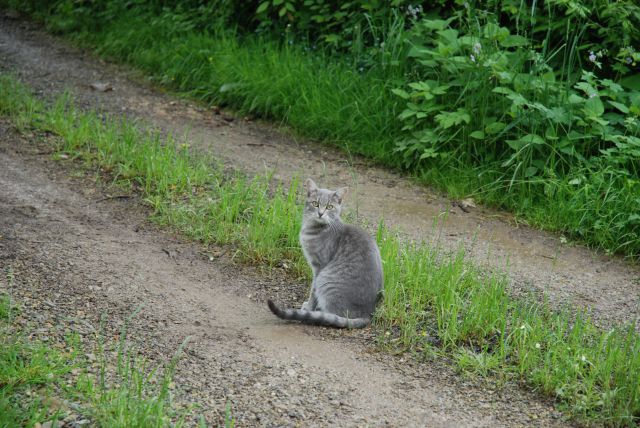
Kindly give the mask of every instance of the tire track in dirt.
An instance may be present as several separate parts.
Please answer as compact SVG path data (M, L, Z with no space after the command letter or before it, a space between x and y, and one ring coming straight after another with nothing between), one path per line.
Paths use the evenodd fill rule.
M596 320L606 326L613 322L638 320L640 312L640 269L617 257L609 257L580 246L562 245L558 236L534 230L525 226L517 227L508 214L484 208L475 209L467 213L452 205L451 201L383 169L371 166L359 158L349 162L344 155L332 149L286 137L268 125L249 123L239 119L234 120L171 98L157 92L140 82L140 78L126 68L107 64L46 34L30 23L0 17L0 68L12 71L37 90L41 96L52 97L70 88L80 103L87 108L98 108L107 113L135 118L176 135L188 134L189 143L200 150L213 153L232 167L255 173L275 168L276 177L288 182L293 176L310 175L328 187L350 184L353 196L350 206L375 224L383 216L388 225L398 226L413 239L439 243L452 251L463 245L470 256L477 264L502 267L508 265L513 290L516 294L534 290L548 293L552 302L590 307ZM112 91L100 92L90 88L93 82L107 82L113 87ZM438 228L433 228L434 219L440 219Z
M193 338L175 376L180 400L186 403L200 402L209 423L221 423L225 402L231 401L238 426L531 426L564 426L557 412L549 405L513 385L499 386L468 381L441 366L403 361L387 355L368 353L366 331L344 332L282 323L270 314L265 305L237 295L253 291L257 282L272 290L283 284L234 265L223 256L213 263L201 255L198 246L157 230L145 221L145 212L136 201L108 199L85 178L72 178L60 163L51 161L36 144L8 130L7 124L0 122L0 268L12 267L16 280L15 296L26 290L55 306L76 313L87 313L96 327L103 312L120 324L140 305L145 304L139 317L135 318L130 330L142 353L157 363L168 360L186 336Z

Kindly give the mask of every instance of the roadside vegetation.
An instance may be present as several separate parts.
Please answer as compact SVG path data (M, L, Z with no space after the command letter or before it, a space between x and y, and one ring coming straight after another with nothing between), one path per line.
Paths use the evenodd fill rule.
M0 0L0 4L20 10L44 22L50 31L61 33L107 57L132 64L150 75L156 82L210 104L228 105L240 112L285 123L301 133L405 171L423 181L445 190L453 197L466 197L511 210L534 226L554 230L598 248L636 258L640 257L640 6L633 0L553 0L532 3L510 0L447 1L395 1L259 0L238 2L182 0L140 2L73 0Z
M452 255L443 253L437 247L402 242L381 223L376 231L385 269L385 297L372 326L380 335L381 345L412 353L419 358L446 358L453 361L461 370L506 381L519 380L542 394L553 397L567 414L582 421L615 426L635 425L640 417L640 338L633 324L603 330L595 325L587 315L570 311L553 311L545 302L515 299L509 295L507 279L502 273L482 270L466 259L462 251ZM197 240L233 246L245 262L269 265L290 264L293 277L308 280L309 274L297 241L301 218L301 206L297 202L298 182L284 188L267 177L248 178L239 174L226 174L212 161L189 153L188 147L136 127L124 119L104 118L92 112L79 112L68 95L48 106L35 99L24 86L11 77L3 76L0 80L0 114L9 117L20 131L54 133L56 156L63 154L92 170L99 168L105 176L120 186L142 195L159 223L174 227Z
M14 275L10 266L5 266L0 281L0 427L56 426L69 422L104 427L152 427L181 426L191 410L178 412L172 406L169 387L179 353L164 367L154 367L138 356L127 340L127 322L121 329L118 341L106 340L102 329L85 337L60 325L48 328L45 334L39 324L42 314L36 315L33 309L23 307L22 302L14 297Z

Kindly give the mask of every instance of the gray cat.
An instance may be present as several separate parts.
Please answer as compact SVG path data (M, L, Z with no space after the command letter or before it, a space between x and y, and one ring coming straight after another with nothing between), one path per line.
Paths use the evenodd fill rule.
M313 280L309 300L303 304L301 309L281 309L268 299L268 304L271 311L282 319L301 321L305 323L343 328L363 328L369 324L379 296L383 288L383 272L379 250L374 240L363 230L355 226L342 223L340 216L343 201L348 189L343 187L335 191L318 188L312 179L307 179L304 185L307 195L300 234L300 242L306 259L312 268Z

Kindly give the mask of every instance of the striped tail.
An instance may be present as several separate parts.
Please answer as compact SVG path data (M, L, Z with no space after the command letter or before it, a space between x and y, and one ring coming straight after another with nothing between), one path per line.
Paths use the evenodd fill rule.
M351 319L327 312L317 311L311 311L300 309L281 309L271 300L266 301L270 309L275 315L282 319L289 320L296 320L306 324L319 325L340 328L351 328L353 329L366 327L370 322L370 318L355 318Z

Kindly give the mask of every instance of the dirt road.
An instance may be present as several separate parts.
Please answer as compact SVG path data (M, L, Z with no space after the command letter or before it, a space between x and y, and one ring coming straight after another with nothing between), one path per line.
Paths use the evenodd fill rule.
M415 363L373 352L373 340L367 331L345 332L281 323L267 309L263 298L284 288L302 295L305 285L286 283L237 266L223 256L212 261L200 253L202 248L156 229L145 220L145 212L135 200L107 199L102 189L96 189L88 178L72 178L72 162L67 167L51 160L44 147L16 135L5 122L0 124L0 263L3 270L11 268L16 279L11 289L0 279L0 291L10 291L16 301L36 301L39 318L33 321L47 326L45 334L54 334L61 319L80 317L79 324L93 326L84 339L90 342L102 314L106 314L114 330L143 303L142 313L132 321L131 334L142 354L158 363L169 359L187 335L191 337L189 349L180 362L176 379L180 402L201 404L209 423L220 423L226 401L231 403L239 426L520 426L536 423L545 426L562 426L561 419L551 406L511 385L503 389L488 383L468 381L440 365Z
M286 181L297 175L310 175L329 187L348 184L352 189L351 208L376 223L382 216L389 225L398 226L414 239L440 243L445 247L455 249L462 245L477 263L504 267L507 263L514 291L534 289L548 293L552 301L591 307L600 322L637 320L640 312L640 269L616 257L605 256L578 245L563 245L559 236L540 232L524 226L518 227L508 214L483 208L474 209L466 213L438 194L417 186L383 169L370 166L361 159L348 160L345 155L329 148L287 137L268 125L251 123L212 112L175 99L155 91L127 68L109 64L44 33L33 25L3 16L0 20L0 68L12 71L46 97L52 97L67 89L71 90L82 105L118 115L122 114L179 136L188 134L189 143L200 150L211 152L233 167L250 172L258 172L275 168L276 176ZM108 83L114 89L106 92L95 91L90 84ZM441 219L438 229L432 226L436 218Z

